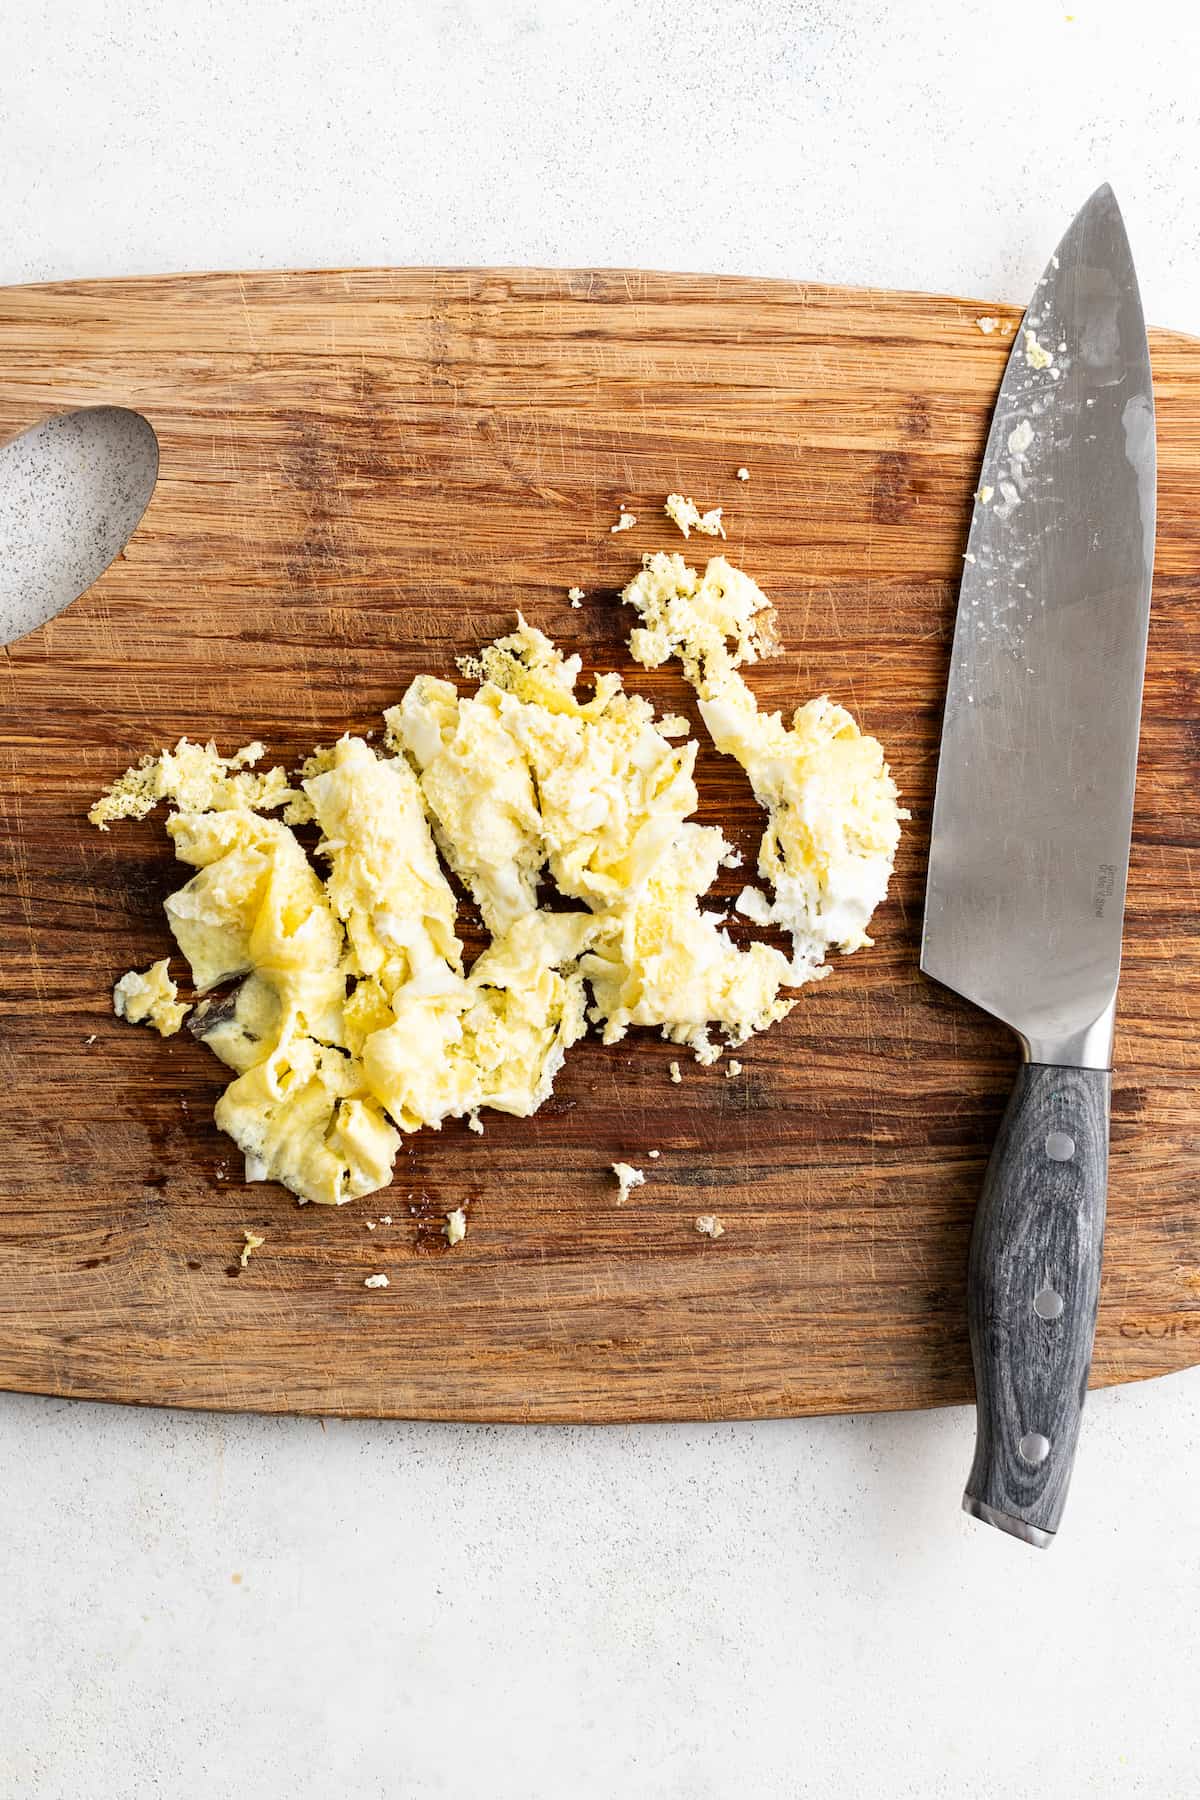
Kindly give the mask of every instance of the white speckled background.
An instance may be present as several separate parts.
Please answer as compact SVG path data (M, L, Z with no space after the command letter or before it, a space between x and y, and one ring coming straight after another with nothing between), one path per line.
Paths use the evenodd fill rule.
M1063 1539L1042 1556L967 1521L956 1510L972 1439L970 1414L609 1431L330 1424L177 1416L0 1396L0 1800L400 1797L404 1800L934 1800L1194 1794L1198 1783L1195 1598L1200 1574L1200 1375L1093 1397ZM0 282L224 266L447 261L647 264L937 288L1021 301L1070 215L1098 179L1111 178L1125 207L1151 319L1200 333L1200 34L1195 9L1155 4L884 4L871 0L425 1L212 0L206 5L13 1L0 54ZM31 622L76 555L62 528L89 511L78 455L65 489L39 488L44 538L2 553L10 630Z

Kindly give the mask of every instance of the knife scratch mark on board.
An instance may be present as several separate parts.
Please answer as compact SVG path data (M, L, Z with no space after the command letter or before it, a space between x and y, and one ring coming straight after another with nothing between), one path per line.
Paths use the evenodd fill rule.
M245 277L241 273L237 276L246 335L252 351L257 354L260 349L254 327L253 320L248 300Z

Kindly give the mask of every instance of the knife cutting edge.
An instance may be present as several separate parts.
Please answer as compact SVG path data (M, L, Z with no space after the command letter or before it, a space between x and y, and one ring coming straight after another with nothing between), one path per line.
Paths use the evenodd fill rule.
M1034 1545L1047 1545L1059 1527L1074 1458L1093 1345L1104 1229L1113 1030L1129 852L1155 534L1155 424L1148 345L1135 271L1117 200L1105 184L1074 219L1034 292L1009 358L987 441L964 565L946 700L933 819L921 969L1012 1027L1025 1053L985 1176L969 1249L968 1311L977 1400L977 1445L962 1504L969 1513Z

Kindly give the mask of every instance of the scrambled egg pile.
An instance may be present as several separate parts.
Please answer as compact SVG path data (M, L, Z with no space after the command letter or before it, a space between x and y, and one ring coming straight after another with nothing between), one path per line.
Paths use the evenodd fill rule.
M738 666L775 651L774 616L761 589L719 557L699 576L678 556L650 556L623 596L643 621L630 637L634 656L649 667L678 656L717 748L741 761L769 817L758 866L774 897L747 888L737 904L752 919L791 930L794 955L758 941L740 949L703 903L720 869L739 861L720 829L696 823L695 746L684 718L662 716L609 672L579 697L580 664L527 622L461 665L475 692L423 674L387 713L384 753L352 735L312 755L293 779L280 767L257 773L264 747L253 743L229 758L187 740L122 776L88 815L100 828L171 802L167 831L191 878L165 902L168 921L199 996L189 1026L233 1073L214 1116L245 1154L247 1179L278 1180L304 1201L339 1204L387 1185L402 1134L460 1117L480 1131L483 1108L527 1117L545 1101L567 1052L593 1023L612 1044L632 1026L650 1026L706 1063L787 1015L796 997L783 993L823 973L826 947L857 948L887 883L902 817L879 745L826 699L801 707L790 724L759 712ZM170 1034L185 1016L165 960L116 983L114 1010ZM492 940L467 970L456 928L457 903L441 858L475 898ZM571 910L548 910L537 899L547 877ZM308 823L320 831L313 864L293 828Z

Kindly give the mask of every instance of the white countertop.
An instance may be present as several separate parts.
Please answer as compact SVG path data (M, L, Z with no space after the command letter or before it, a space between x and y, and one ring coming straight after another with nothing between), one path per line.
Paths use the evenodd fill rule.
M0 1396L0 1800L125 1800L131 1796L446 1800L902 1800L1188 1795L1198 1780L1193 1597L1200 1574L1200 1375L1093 1396L1062 1539L1042 1555L964 1519L957 1507L972 1444L970 1413L741 1425L593 1430L349 1424L175 1415ZM425 0L425 4L228 0L205 5L19 3L0 81L0 282L225 266L516 261L682 267L937 289L1021 302L1076 206L1105 177L1118 189L1153 321L1200 333L1200 27L1166 5L876 4L874 0L628 0Z

